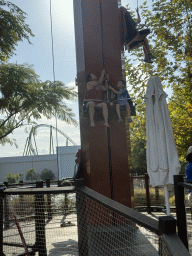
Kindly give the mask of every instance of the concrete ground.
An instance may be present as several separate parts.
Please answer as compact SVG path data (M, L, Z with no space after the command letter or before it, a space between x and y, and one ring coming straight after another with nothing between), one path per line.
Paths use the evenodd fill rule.
M130 224L122 225L114 227L104 227L101 229L89 226L88 231L88 245L91 252L90 256L111 256L116 255L125 256L140 255L147 256L158 255L157 251L158 241L155 242L153 234L138 226ZM61 227L63 216L54 216L50 222L46 224L46 240L47 256L60 256L67 255L78 256L78 243L77 222L77 218L76 214L72 214L66 217L65 223L71 222L73 226ZM14 223L11 223L10 228L4 231L4 243L20 244L20 247L14 246L4 246L4 252L6 256L16 255L24 251L19 233ZM34 220L19 223L25 240L28 245L33 245L35 242L35 224Z
M46 226L46 239L47 255L52 256L72 255L77 256L78 254L78 248L77 221L76 214L72 214L67 217L66 222L70 221L74 225L67 227L62 227L60 226L62 222L63 216L55 216ZM35 243L35 224L34 220L30 220L32 221L20 222L21 229L24 237L27 244L32 245ZM4 243L17 243L22 244L20 236L16 227L14 223L12 223L10 228L4 231ZM22 247L10 246L4 246L4 252L6 256L16 255L25 251Z
M158 236L139 226L131 224L121 225L114 227L107 227L102 228L88 227L89 246L92 252L91 256L117 256L126 256L130 255L147 256L158 255ZM65 256L67 255L78 256L78 242L77 221L77 217L75 213L72 214L67 216L65 223L71 222L72 226L64 227L60 227L64 216L54 216L50 222L46 224L46 238L47 256ZM20 224L26 243L32 246L35 242L35 224L34 220L24 222L20 222ZM22 245L21 239L17 229L14 223L11 223L10 228L4 231L4 242L15 244L18 243ZM4 252L6 256L12 256L24 252L23 247L9 246L4 246ZM160 212L156 212L151 214L142 213L152 218L157 219L161 216L165 216L167 214ZM192 233L188 232L189 242L190 252L192 248ZM187 213L187 219L188 227L192 225L191 215ZM172 213L173 217L175 217L176 213Z

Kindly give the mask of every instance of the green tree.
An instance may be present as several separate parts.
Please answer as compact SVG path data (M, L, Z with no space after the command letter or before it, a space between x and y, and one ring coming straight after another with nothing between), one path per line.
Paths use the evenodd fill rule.
M40 177L43 181L47 181L45 180L48 179L53 180L55 177L55 175L52 171L52 170L45 168L40 175Z
M27 39L30 44L29 36L34 36L31 30L27 24L25 22L26 17L26 13L21 10L20 8L8 1L0 0L0 25L1 23L0 30L0 60L3 61L12 56L14 50L18 42L24 40L22 39Z
M73 88L69 88L59 81L53 82L49 81L41 82L32 67L26 64L22 65L12 64L1 64L0 67L0 110L2 114L0 121L0 143L3 144L7 142L12 143L12 141L7 136L17 128L26 125L33 124L43 116L47 118L52 118L57 114L58 118L70 124L77 124L72 109L68 107L64 100L74 100L77 95Z
M191 92L186 94L185 91L185 84L182 84L178 90L174 90L174 93L169 103L169 108L173 127L174 131L175 138L178 150L180 156L180 160L182 164L182 168L181 169L183 173L185 172L186 160L185 161L186 154L188 147L192 145L192 134L191 130L192 124L192 104L190 103L191 99L188 99L188 98L192 91Z
M5 179L8 183L18 183L19 177L20 179L20 174L15 174L15 175L11 173L7 173Z
M26 180L29 181L36 181L38 178L38 174L34 168L29 169L26 173Z
M147 173L146 153L146 140L144 139L138 138L136 137L133 144L132 145L132 149L131 153L132 157L132 171L134 174L141 175L145 175L143 174Z
M132 171L134 174L143 175L147 172L146 155L146 124L145 111L145 107L142 103L142 99L138 99L137 101L138 105L136 109L137 109L137 114L134 118L134 122L133 122L129 125L131 144L131 154L132 162L131 160L132 166Z
M191 96L192 86L192 18L192 1L188 0L160 0L152 2L154 3L150 6L146 6L149 1L144 2L140 8L141 15L146 22L152 33L148 36L152 53L158 58L153 64L143 63L143 51L141 47L131 52L126 62L126 73L129 82L132 87L132 92L137 98L137 104L145 105L144 101L139 101L144 97L147 81L150 76L156 75L161 79L163 86L172 88L173 95L169 100L169 108L173 126L176 142L181 160L183 160L189 145L191 145L192 139L191 127L192 123L192 98Z

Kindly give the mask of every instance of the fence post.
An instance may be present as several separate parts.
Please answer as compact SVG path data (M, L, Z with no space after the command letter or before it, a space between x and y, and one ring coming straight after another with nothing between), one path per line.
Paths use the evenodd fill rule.
M5 196L4 201L4 215L5 221L4 225L5 229L8 229L10 226L9 209L7 200L7 196ZM4 184L7 188L8 186L8 182L4 182Z
M49 193L47 196L47 201L48 209L47 207L48 216L48 220L51 220L52 219L52 215L51 202L51 196ZM46 179L46 187L49 188L50 186L50 179Z
M45 212L44 199L44 195L42 194L39 194L35 195L35 223L36 237L36 241L35 245L36 249L39 253L39 256L47 256L46 244L45 229ZM39 188L43 188L43 182L36 182L36 187Z
M177 219L178 235L181 240L187 249L188 249L187 229L186 218L185 200L184 195L184 187L178 185L179 182L184 182L183 175L174 175L174 185L175 197L176 213Z
M4 209L3 204L3 191L1 188L0 193L0 256L5 256L5 254L3 252L3 209L4 211L3 207Z
M22 216L24 216L25 209L24 202L24 196L23 195L19 195L20 201L21 215ZM23 180L20 180L19 183L20 186L23 186L24 185Z
M157 207L159 204L159 187L156 186L155 189L155 203Z
M87 256L88 254L88 241L87 226L86 207L86 197L78 192L76 194L76 199L77 217L78 235L78 244L79 256ZM75 183L76 188L77 188L84 185L83 179L79 179L81 180L76 180Z
M163 217L159 217L159 231L161 235L164 234L175 234L176 232L176 220L171 216L161 216ZM162 256L163 256L163 245L161 236L160 235L159 242L159 255Z
M145 174L145 182L146 194L147 208L147 213L151 213L151 204L150 200L149 187L149 178L148 174Z
M130 177L130 185L131 197L134 197L134 184L133 177Z

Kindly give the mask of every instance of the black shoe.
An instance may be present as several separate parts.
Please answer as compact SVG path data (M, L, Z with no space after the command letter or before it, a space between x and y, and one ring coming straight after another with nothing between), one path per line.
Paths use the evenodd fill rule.
M156 57L151 53L149 53L148 56L152 59L157 59L157 57Z
M149 63L153 63L153 62L149 55L147 55L144 60L145 62Z

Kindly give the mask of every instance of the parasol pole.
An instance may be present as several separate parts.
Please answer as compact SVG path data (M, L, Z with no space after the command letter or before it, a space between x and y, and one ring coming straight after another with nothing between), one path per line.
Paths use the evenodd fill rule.
M166 210L167 216L170 216L171 215L170 212L169 198L168 191L168 185L164 185L164 190L165 200Z

